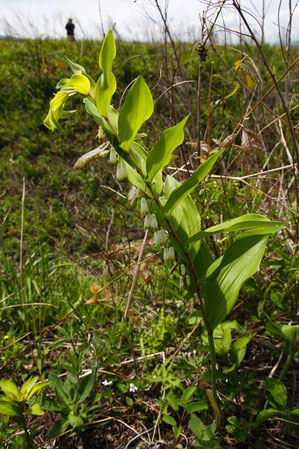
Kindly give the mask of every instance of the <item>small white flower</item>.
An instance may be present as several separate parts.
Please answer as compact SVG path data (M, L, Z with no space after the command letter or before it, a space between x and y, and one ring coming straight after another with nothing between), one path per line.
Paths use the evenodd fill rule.
M127 179L128 178L128 174L126 166L124 161L122 160L120 160L117 165L116 176L117 180L119 181L123 181Z
M167 262L169 259L169 248L167 247L165 247L163 253L163 257L165 262Z
M155 214L152 214L150 217L150 225L151 229L156 230L158 229L158 224Z
M184 276L185 276L186 272L186 269L184 264L182 264L180 265L181 275Z
M164 244L167 240L167 234L165 230L160 230L154 233L154 242L156 245L160 245Z
M142 215L146 215L150 212L149 211L147 203L147 200L144 198L142 198L141 201L141 213Z
M135 393L133 392L137 392L138 390L138 388L135 384L131 383L130 383L129 387L129 391Z
M144 228L145 230L150 229L150 217L151 216L147 215L146 214L144 224Z
M175 258L175 252L173 247L169 247L169 253L168 258L171 260Z
M180 276L179 285L180 290L183 290L184 286L184 280L183 276Z
M108 381L106 378L102 383L102 385L107 386L112 384L112 381Z
M190 277L188 274L186 277L186 283L187 287L190 287L191 281L190 282Z
M116 164L117 162L117 154L114 148L115 147L111 147L110 153L109 156L109 162L112 164Z

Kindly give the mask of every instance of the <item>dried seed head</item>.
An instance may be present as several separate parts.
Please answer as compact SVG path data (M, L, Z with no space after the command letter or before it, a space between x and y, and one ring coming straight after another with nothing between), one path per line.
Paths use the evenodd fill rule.
M242 132L241 146L243 150L247 153L251 153L252 149L251 139L250 138L246 130L244 128Z
M224 148L229 148L234 142L237 136L237 133L233 133L225 138L224 140L219 143L219 147Z

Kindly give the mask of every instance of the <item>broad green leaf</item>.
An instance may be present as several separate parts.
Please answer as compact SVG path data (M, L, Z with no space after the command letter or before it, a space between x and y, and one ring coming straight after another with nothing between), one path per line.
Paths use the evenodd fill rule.
M58 421L56 421L54 425L51 428L48 434L48 437L51 439L57 438L60 435L64 432L65 432L69 425L69 421L62 418Z
M183 184L174 191L171 194L167 202L161 211L164 216L169 216L175 208L187 195L191 193L194 189L209 173L212 169L217 160L225 149L220 149L196 169L192 176L187 179L184 184Z
M295 344L299 337L299 325L281 325L281 331L285 337L291 344Z
M215 277L210 272L210 280L203 283L203 294L205 302L205 308L208 319L213 330L227 316L236 302L241 288L245 281L257 271L265 250L267 240L267 236L261 235L254 235L252 236L246 236L235 241L227 250L221 260L220 266L214 263L216 273Z
M66 59L73 73L78 74L85 75L88 79L90 82L92 90L95 88L95 83L94 81L86 71L84 67L76 63L75 63L68 58L66 56Z
M251 340L255 334L251 334L241 337L234 342L230 352L232 361L235 365L235 366L239 365L242 361L246 353L246 349L247 345Z
M140 189L152 198L152 194L148 188L142 176L136 171L135 166L137 166L140 170L144 177L145 175L146 166L145 168L147 153L143 147L137 142L133 142L130 149L130 158L125 150L121 150L121 156L126 160L126 165L130 165L130 168L127 167L128 173L128 178L130 182L136 187ZM154 178L151 185L152 189L157 196L161 193L163 185L162 177L162 173L157 173Z
M176 395L171 391L165 398L167 402L171 406L174 411L178 412L180 404L180 402Z
M162 420L173 427L177 427L177 423L175 419L172 416L168 415L164 415L162 419L164 419Z
M142 177L131 165L126 162L125 163L127 169L128 177L129 182L136 187L141 190L145 193L151 198L152 198L152 194L146 185ZM158 184L159 183L161 182L157 180Z
M84 421L83 420L80 416L77 415L76 416L72 410L68 415L68 420L70 424L74 429L84 425Z
M179 437L181 433L182 429L182 425L177 426L179 427L175 427L173 428L174 436L174 437L176 441Z
M70 78L65 78L61 79L58 83L57 82L56 89L60 89L59 90L65 87L70 82Z
M64 79L62 84L58 84L62 91L67 91L71 89L73 89L82 94L87 95L88 95L90 88L90 83L89 79L85 76L80 74L75 74L70 78L72 79Z
M118 123L119 113L111 104L108 111L108 121L111 127L116 135L118 134Z
M71 401L70 398L66 392L65 389L64 385L59 377L54 374L55 373L50 372L49 376L50 386L56 394L57 397L60 403L61 403L68 408Z
M58 123L58 122L62 115L64 106L68 98L68 92L63 91L59 91L50 102L50 108L48 114L43 123L47 127L52 131L54 131L54 129L58 129L62 130L62 129Z
M197 415L192 414L190 419L189 422L190 427L195 436L200 440L202 439L203 433L205 429L205 427L201 420L196 416Z
M93 374L91 374L87 376L80 382L77 393L77 399L78 403L80 403L84 401L89 395L91 392L94 385L94 378Z
M299 325L283 325L278 323L270 322L266 324L266 330L274 336L288 341L289 343L293 345L295 343L299 336Z
M184 138L184 134L183 130L186 123L188 119L190 114L183 119L183 120L173 127L165 130L162 134L158 142L154 146L148 155L146 161L147 181L151 182L156 173L157 173L169 164L173 151L183 142Z
M138 76L138 77L130 89L126 97L125 101L120 110L118 124L120 141L120 145L122 149L128 152L142 124L152 115L154 108L152 96L150 91L142 76Z
M7 397L16 401L18 401L21 399L19 390L18 389L14 382L10 379L8 380L4 380L0 381L0 388Z
M196 234L190 238L190 242L194 241L211 236L217 233L226 232L238 231L245 230L255 230L261 228L265 234L274 233L280 230L285 224L280 222L274 222L270 221L267 217L261 215L255 214L248 214L230 220L209 228ZM264 232L266 228L269 232Z
M214 339L216 354L225 357L231 347L231 330L232 329L228 328L224 330L220 340L218 339ZM215 338L216 330L215 328L214 334L214 338ZM218 330L219 326L217 326Z
M180 239L184 247L187 248L188 246L189 237L201 229L201 219L197 207L191 197L192 196L187 195L174 209L168 218L173 228ZM195 267L197 275L199 279L205 275L207 268L211 262L211 257L205 241L203 240L192 243L189 248L189 253ZM176 191L182 185L171 176L166 177L164 188L164 199L161 204L165 204L175 190ZM175 239L171 237L173 245L182 257L185 258L181 248L177 243ZM190 294L194 289L194 284L190 289Z
M114 38L113 33L114 32L110 29L107 33L103 42L100 53L99 58L99 65L102 70L107 72L111 72L112 70L112 66L116 53L116 47Z
M14 416L21 416L21 412L18 405L19 404L14 403L16 402L4 400L0 397L0 414L9 416L13 417Z
M100 125L101 123L101 116L98 111L96 106L90 98L85 98L84 97L83 102L85 105L86 112L92 116L97 124Z
M43 389L49 385L49 382L45 381L46 382L40 382L34 385L33 387L26 397L28 401L34 394L35 394L39 391Z
M230 350L231 346L231 330L230 328L226 328L224 332L221 340L222 346L224 350L226 353Z
M85 104L86 112L92 116L97 124L101 126L105 132L107 134L110 136L114 136L115 133L113 129L105 118L100 115L95 105L91 99L87 97L83 99L83 103Z
M188 402L191 398L195 392L197 388L195 386L191 386L185 390L181 398L180 399L180 405L184 407Z
M102 73L99 78L96 84L95 91L94 95L96 104L98 110L102 116L107 117L108 115L111 99L116 89L117 85L115 77L112 72L112 68L113 60L115 56L116 52L116 48L113 34L112 30L109 30L103 42L99 58L99 63Z
M270 409L266 409L260 412L257 416L255 424L257 426L261 425L263 422L272 417L279 414L279 411L276 409L272 409L272 408Z
M287 391L285 386L280 380L268 377L266 380L266 388L269 392L274 400L274 405L278 405L285 409L287 404ZM270 398L269 397L270 402L273 402Z
M28 400L27 394L28 396L34 386L38 381L38 376L34 376L27 379L23 384L20 390L21 398L27 400Z
M186 407L185 409L187 413L191 413L200 411L208 409L208 403L203 401L199 402L197 402L189 403Z
M40 404L36 403L35 404L29 407L26 412L27 415L35 415L40 416L44 415L44 412L41 407Z
M110 144L109 142L105 142L93 150L90 151L79 158L74 165L73 169L81 169L85 167L93 160L97 158L102 157L108 154L109 152L109 148Z
M96 104L98 110L102 116L106 117L108 116L109 108L111 101L111 99L116 89L117 85L115 77L112 72L110 73L102 73L99 78L96 85L95 92L94 96Z

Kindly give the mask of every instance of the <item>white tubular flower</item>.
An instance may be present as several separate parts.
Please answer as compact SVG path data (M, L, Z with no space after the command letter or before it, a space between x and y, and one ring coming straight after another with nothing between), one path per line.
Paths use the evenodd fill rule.
M180 290L183 290L184 286L184 280L183 276L180 276L179 285Z
M117 165L116 177L118 181L123 181L127 179L128 178L128 174L126 166L124 161L122 160L120 160Z
M128 201L132 206L140 196L141 191L137 188L134 186L132 186L129 191L128 194Z
M148 210L147 200L144 198L142 198L141 201L141 214L144 215L150 214L149 213L149 208Z
M190 282L190 277L188 274L186 277L186 283L187 287L190 287L191 281Z
M184 264L181 264L180 267L180 271L182 276L185 276L186 272L186 269Z
M167 248L164 248L163 255L164 260L166 263L169 259L169 248L165 247Z
M157 245L161 245L165 243L167 239L167 235L165 230L160 230L154 233L154 243Z
M117 163L117 154L114 148L115 147L111 147L111 149L109 155L109 161L111 165L112 163L112 165Z
M150 229L150 217L151 216L147 215L145 217L144 225L144 229L146 230Z
M156 230L158 229L158 223L156 217L155 213L154 215L153 213L150 217L150 225L151 229Z
M169 250L169 260L171 260L175 258L175 251L173 247L170 247Z

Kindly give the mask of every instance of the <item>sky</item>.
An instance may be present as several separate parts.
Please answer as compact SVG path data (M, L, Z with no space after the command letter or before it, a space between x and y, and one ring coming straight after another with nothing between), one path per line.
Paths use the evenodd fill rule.
M49 36L55 38L65 37L65 25L68 18L72 17L76 27L76 36L79 40L83 38L102 39L102 28L99 4L100 5L104 31L114 26L121 37L125 39L158 40L161 36L162 26L156 8L152 6L155 0L0 0L0 35L15 34L21 37L28 37ZM159 0L161 5L168 1L168 12L169 26L173 34L182 40L197 41L200 36L199 16L206 7L207 0ZM264 0L267 12L265 22L265 40L271 43L278 41L277 11L280 0ZM256 19L259 19L262 8L263 0L241 0L241 5L252 13L247 16L255 32L259 35L259 27ZM224 11L223 16L226 26L233 30L239 30L239 21L237 15L230 6L232 0L227 0L228 7ZM289 18L289 0L282 0L280 14L280 20L283 34ZM299 6L294 12L292 40L299 42L299 29L297 25L299 18ZM220 40L224 38L221 31L222 18L219 19L219 26L215 30ZM212 19L214 8L208 13L208 18ZM293 8L299 0L291 0ZM213 4L217 0L212 0Z

